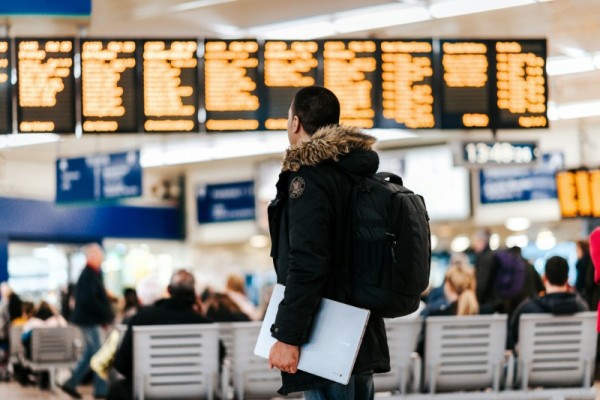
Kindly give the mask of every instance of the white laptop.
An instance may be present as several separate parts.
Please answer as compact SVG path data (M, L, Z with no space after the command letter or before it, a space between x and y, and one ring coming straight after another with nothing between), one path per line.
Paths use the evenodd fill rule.
M358 308L328 299L322 299L309 337L309 341L301 347L298 369L343 384L347 384L351 376L352 371L370 314L369 310ZM285 289L283 285L277 284L274 288L254 351L255 355L268 359L271 347L277 341L271 335L270 329L275 320L279 304L283 298Z

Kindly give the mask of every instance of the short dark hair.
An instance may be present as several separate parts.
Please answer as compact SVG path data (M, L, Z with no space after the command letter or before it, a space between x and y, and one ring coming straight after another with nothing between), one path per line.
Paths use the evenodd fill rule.
M545 270L546 279L548 280L550 284L557 286L562 286L566 284L568 279L569 266L567 261L565 258L558 256L553 256L546 261Z
M302 89L297 92L292 103L292 115L298 117L301 124L307 134L312 135L319 129L325 126L339 124L340 114L340 105L339 101L333 92L326 88L321 86L310 86Z

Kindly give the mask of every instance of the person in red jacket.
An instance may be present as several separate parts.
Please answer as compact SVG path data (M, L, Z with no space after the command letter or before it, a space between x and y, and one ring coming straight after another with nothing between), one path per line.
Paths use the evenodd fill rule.
M596 227L591 233L589 237L589 242L590 254L594 267L595 271L594 276L594 281L596 285L600 285L600 227ZM600 334L600 307L596 307L598 311L597 326L597 330Z

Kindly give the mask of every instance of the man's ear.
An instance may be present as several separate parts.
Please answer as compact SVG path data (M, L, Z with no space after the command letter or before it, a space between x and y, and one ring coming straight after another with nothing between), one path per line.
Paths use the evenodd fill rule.
M300 131L301 127L300 121L298 116L296 115L292 117L292 131L293 133L297 133Z
M170 295L168 296L172 296L172 290L171 285L168 285L167 288L167 293Z

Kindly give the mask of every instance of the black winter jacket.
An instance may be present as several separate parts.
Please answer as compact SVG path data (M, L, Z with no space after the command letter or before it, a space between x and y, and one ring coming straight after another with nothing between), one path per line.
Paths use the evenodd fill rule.
M288 149L277 185L277 195L269 207L269 221L272 244L271 255L274 261L278 282L286 286L284 299L280 305L275 322L271 328L272 336L282 342L294 345L306 344L315 313L322 297L349 303L350 276L349 272L352 251L351 200L352 178L350 174L366 175L376 172L379 163L378 154L371 149L375 139L357 129L343 126L330 126L317 131L310 140ZM359 373L368 371L385 372L390 371L389 352L383 318L371 317L352 373ZM318 388L332 382L298 370L296 374L281 373L283 385L279 392L281 394Z
M111 305L104 286L101 273L88 266L86 266L81 273L75 288L75 307L70 320L75 324L83 326L96 326L110 323L114 317Z

